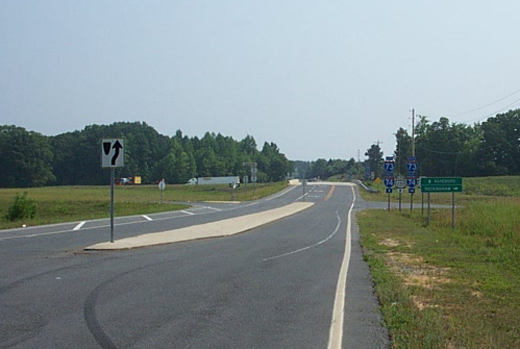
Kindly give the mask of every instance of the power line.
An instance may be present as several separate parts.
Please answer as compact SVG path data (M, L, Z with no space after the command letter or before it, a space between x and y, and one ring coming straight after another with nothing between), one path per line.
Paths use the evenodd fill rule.
M510 109L510 107L520 102L520 98L518 98L518 99L498 110L497 110L494 112L478 118L469 120L463 121L465 123L478 120L486 119L502 112L505 112Z
M512 102L501 108L491 113L478 117L461 121L461 123L467 123L471 122L478 121L492 117L499 113L507 112L511 107L520 102L520 97ZM520 93L520 89L505 96L479 107L466 111L452 115L444 116L450 118L452 118L463 115L466 115L485 108L502 101L510 97Z
M520 93L520 89L511 93L506 96L493 101L485 105L478 107L474 109L463 112L453 115L452 116L454 117L468 114L485 108L499 102L508 98L518 93Z
M483 148L479 148L475 150L467 150L455 152L438 151L426 148L422 146L418 145L416 146L419 148L432 153L450 155L455 155L471 153L473 152L476 153L489 149L501 146L505 143L514 148L516 146L507 140L503 138L501 143L500 143L489 146Z

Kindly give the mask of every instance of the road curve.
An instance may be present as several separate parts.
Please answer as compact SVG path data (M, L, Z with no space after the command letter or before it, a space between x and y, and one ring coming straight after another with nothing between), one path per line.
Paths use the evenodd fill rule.
M351 187L328 183L307 185L305 194L301 185L276 196L255 202L239 204L206 203L188 210L191 214L171 213L141 219L137 217L120 221L116 228L116 237L123 238L221 221L281 207L297 201L312 202L313 206L301 212L230 237L192 241L123 251L84 251L83 247L107 241L109 230L104 224L86 222L77 230L60 227L41 228L30 231L0 232L0 302L0 347L27 348L323 348L330 347L331 325L338 324L337 315L333 315L338 296L343 299L340 348L388 348L388 336L382 325L368 269L362 257L354 211L366 204L358 197L353 205L355 192ZM345 287L339 284L343 276L345 280Z

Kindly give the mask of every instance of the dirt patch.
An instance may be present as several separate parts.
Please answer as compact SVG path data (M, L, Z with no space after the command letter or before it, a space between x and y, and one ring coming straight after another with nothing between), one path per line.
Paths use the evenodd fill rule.
M389 238L387 238L380 243L383 245L389 247L396 247L400 245L400 243L396 240Z
M408 287L420 287L428 290L432 290L452 281L448 276L449 268L444 268L436 267L426 263L422 257L407 253L402 253L392 252L387 254L387 265L398 275L403 279L403 283ZM435 304L432 299L428 298L423 295L414 295L412 298L413 302L420 311L426 308L437 307L440 305Z

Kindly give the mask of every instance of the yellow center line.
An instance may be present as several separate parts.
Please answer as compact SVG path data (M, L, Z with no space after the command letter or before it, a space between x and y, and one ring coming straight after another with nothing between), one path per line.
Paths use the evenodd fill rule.
M327 195L324 199L324 201L328 201L331 197L335 189L335 185L332 185L332 186Z

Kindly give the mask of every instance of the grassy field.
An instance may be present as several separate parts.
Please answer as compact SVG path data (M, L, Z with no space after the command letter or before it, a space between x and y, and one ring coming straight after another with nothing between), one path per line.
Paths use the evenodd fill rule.
M19 227L23 224L30 225L37 225L71 221L87 220L110 217L110 186L64 186L62 187L52 187L17 189L0 189L0 229ZM156 185L128 186L115 186L115 216L124 216L160 212L183 209L190 206L178 202L186 203L197 201L244 201L258 199L275 193L285 188L289 184L281 183L257 184L254 190L250 184L247 188L243 186L233 190L226 185L204 185L198 186L176 185L168 185L163 193L163 200L161 204L161 194ZM17 196L25 192L28 194L28 198L36 202L36 218L10 221L5 218L9 208Z
M462 205L456 212L457 222L455 230L451 228L451 210L433 210L431 225L426 227L424 218L417 209L413 215L383 210L358 212L365 257L372 271L386 324L391 334L393 348L520 348L520 177L498 177L493 178L469 178L464 180L465 194L458 194L458 202Z

